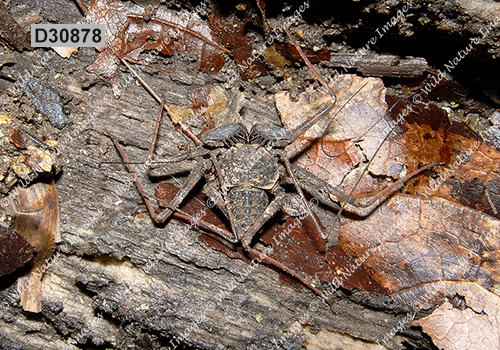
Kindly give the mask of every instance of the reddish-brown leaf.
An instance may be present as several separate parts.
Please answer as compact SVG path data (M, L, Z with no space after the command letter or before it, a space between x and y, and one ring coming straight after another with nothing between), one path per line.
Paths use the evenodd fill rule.
M390 112L390 116L396 121L403 110L409 107L413 110L405 116L403 125L405 130L401 141L406 150L408 171L412 171L425 164L436 162L446 162L444 166L436 168L433 177L418 177L407 182L406 192L424 197L437 196L450 200L487 213L500 219L500 171L498 167L500 154L498 150L481 142L481 138L464 123L450 122L446 111L428 100L428 96L421 94L425 97L421 103L402 101ZM440 95L432 89L432 96L445 99L449 98L460 99L467 91L455 83L442 80L438 85L447 87L451 90L439 89ZM388 96L387 100L395 103L395 98Z
M214 37L227 48L229 48L237 64L238 71L244 80L248 80L263 75L267 75L267 71L260 62L257 56L252 51L251 39L245 35L245 29L246 23L240 20L235 15L227 18L217 12L213 12L210 16L208 23L212 31Z
M320 238L313 221L309 216L303 219L289 217L284 224L275 224L270 226L262 235L260 239L267 245L272 245L273 249L272 257L289 267L295 271L301 271L311 276L325 268L325 262L323 256L317 252L326 251L325 241ZM293 249L296 247L300 247L300 249Z
M363 264L370 273L370 278L388 293L392 294L415 288L423 284L441 281L473 281L490 290L500 279L500 267L498 261L500 230L500 222L486 214L440 199L423 200L418 197L399 195L380 207L364 220L355 220L343 219L340 231L340 245L350 254L358 255L368 253L369 257Z
M19 267L20 267L27 263L32 258L35 251L34 247L27 242L25 238L14 231L0 225L0 276L9 274Z
M288 59L295 62L303 62L303 60L296 48L296 47L290 44L276 44L276 51L283 56ZM311 49L306 48L302 48L304 53L311 63L318 63L324 61L330 61L330 55L331 53L329 49L323 48L319 50L315 51Z
M451 200L500 218L500 153L494 147L483 144L478 139L468 138L452 133L446 133L432 130L426 126L412 125L404 135L403 142L406 146L408 157L408 170L412 171L423 164L434 162L447 162L436 170L436 176L432 178L421 178L409 181L407 191L410 193L425 197L437 196Z
M113 77L120 62L120 58L128 59L134 61L140 61L140 53L155 50L165 55L172 55L175 49L180 53L186 51L195 52L200 56L199 69L208 73L217 73L225 62L221 54L228 51L214 42L213 42L209 27L202 20L197 13L185 11L176 12L160 7L154 16L147 22L142 18L143 8L139 6L123 3L118 1L102 0L93 0L89 8L89 12L86 18L87 23L106 24L106 47L97 49L101 52L96 61L88 67L89 71L108 77Z

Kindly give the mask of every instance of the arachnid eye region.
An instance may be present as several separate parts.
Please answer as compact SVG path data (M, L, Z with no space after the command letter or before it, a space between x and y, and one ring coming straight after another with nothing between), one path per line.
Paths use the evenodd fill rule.
M201 140L206 146L213 147L228 147L233 146L239 143L246 144L257 144L261 146L278 147L284 147L291 143L292 139L288 130L284 128L280 127L262 124L257 124L253 126L250 132L247 129L243 124L238 123L234 123L206 131L202 136Z

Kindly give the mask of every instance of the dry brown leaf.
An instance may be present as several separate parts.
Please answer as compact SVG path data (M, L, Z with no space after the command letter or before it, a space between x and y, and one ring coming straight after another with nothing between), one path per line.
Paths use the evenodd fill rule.
M223 89L219 86L215 86L210 92L207 103L205 108L202 108L201 112L214 126L218 117L223 109L226 105L227 101L227 97Z
M206 123L208 128L210 129L214 128L219 116L226 105L227 101L227 97L224 91L224 89L218 86L207 85L198 90L193 92L192 103L192 110L194 115L202 118Z
M405 293L409 290L429 283L444 281L466 281L475 282L491 291L500 281L500 266L498 260L500 249L500 222L485 214L442 199L435 198L426 200L406 195L398 195L376 210L368 217L362 221L344 219L340 231L340 245L350 254L357 256L368 253L369 257L363 264L365 270L369 271L371 280L387 293L392 294L400 292ZM416 288L415 293L420 293Z
M174 46L179 53L186 51L195 52L200 56L199 69L208 73L217 73L224 63L221 53L228 51L213 41L210 29L197 13L183 10L178 12L161 7L157 10L155 15L146 23L142 17L144 11L143 7L118 1L102 0L93 0L89 8L89 13L85 19L86 23L106 24L106 47L97 49L101 52L98 58L87 70L109 78L113 77L120 63L120 57L134 61L140 61L140 53L155 50L166 55L172 55Z
M210 16L209 21L209 25L212 30L213 35L226 47L230 49L237 66L238 71L244 80L248 80L263 75L267 75L267 71L260 62L258 56L253 51L250 38L245 35L245 31L246 23L237 18L236 16L226 17L217 12L213 12Z
M47 183L37 182L26 188L18 187L13 198L11 198L11 206L8 210L10 215L14 217L14 230L24 237L28 243L34 247L37 253L32 261L33 265L30 272L25 276L18 279L18 291L21 296L21 304L26 311L37 312L41 312L41 280L46 267L47 262L51 258L55 248L55 243L61 241L59 204L57 190L54 182Z
M425 197L437 196L451 200L477 210L481 210L500 219L500 152L493 147L482 143L476 139L466 137L452 133L432 130L429 126L413 124L403 136L402 141L406 148L408 155L407 159L408 171L413 171L420 165L435 162L446 162L446 165L436 169L437 178L421 178L417 181L413 180L408 183L407 192Z
M328 116L321 120L287 149L289 155L292 159L297 157L296 163L335 187L342 186L347 193L359 177L362 169L359 165L367 159L371 159L381 143L390 132L394 124L382 117L388 108L385 99L385 88L380 78L364 78L353 75L343 75L337 77L332 87L337 99L336 105ZM292 102L285 91L275 95L276 105L284 125L289 129L295 128L328 103L329 97L320 93L316 90L310 89L301 94L297 102ZM402 144L395 139L390 142L385 142L368 170L376 176L389 177L396 176L403 170L406 158ZM380 191L378 179L365 176L356 189L361 193ZM321 139L327 126L332 121L328 134Z
M192 106L182 106L168 105L169 114L173 123L177 124L180 122L186 123L190 115L194 115L198 118L197 123L201 120L204 121L209 129L214 128L219 115L226 105L227 101L227 97L223 89L217 86L207 85L193 92L192 102ZM190 125L189 122L185 125Z
M53 50L60 56L64 58L68 58L71 57L72 54L78 52L79 47L52 47Z
M439 196L487 213L500 219L500 172L498 168L500 154L498 150L483 143L483 139L466 124L452 121L449 117L449 112L432 102L432 100L449 101L455 101L459 105L464 105L466 109L471 108L467 99L468 90L464 87L455 82L444 79L429 71L429 78L438 83L428 94L417 94L420 99L412 99L401 101L389 112L394 120L405 108L411 111L404 117L407 130L402 141L407 149L408 158L407 163L409 172L422 165L434 162L446 162L446 165L436 169L433 179L422 177L408 181L406 192L422 196ZM387 96L388 103L395 104L398 98L393 96ZM494 132L489 134L493 138L490 143L494 144ZM415 88L415 92L423 90L420 88ZM424 82L425 86L429 87L429 82Z
M394 299L408 303L418 303L421 308L429 309L439 304L440 296L447 292L443 285L462 281L473 282L497 293L500 289L500 267L498 262L500 253L500 222L485 214L442 199L425 200L407 195L397 195L366 218L359 220L348 217L341 217L340 240L338 244L329 248L325 256L314 237L315 227L306 218L297 225L294 218L290 218L282 225L273 225L262 234L261 239L267 245L273 244L275 249L272 257L299 273L311 278L317 275L323 282L330 283L332 287L356 288L376 293L392 294Z
M332 270L326 269L317 264L317 274L325 282L340 281L347 289L360 288L371 292L396 293L417 292L421 286L444 281L474 281L489 290L497 289L500 281L499 265L500 251L498 246L500 223L486 214L437 198L425 200L419 197L397 196L360 221L347 216L341 219L340 243L329 250L326 257ZM313 143L312 139L320 137L328 121L324 120L320 122L288 149L290 155L297 156L297 163L333 186L341 185L346 193L351 189L345 185L354 183L360 175L356 167L371 157L395 124L380 118L386 109L383 84L372 79L336 117L335 126L322 143ZM408 172L430 163L455 159L473 146L477 148L476 158L460 165L453 180L458 179L462 182L473 181L491 184L498 175L497 166L499 156L487 146L455 134L438 132L424 126L414 125L406 133L389 140L380 150L355 193L377 192L381 189L380 180L369 175L394 176L408 164ZM310 90L300 96L298 102L292 103L284 93L277 94L276 101L284 124L292 129L314 113L315 109L326 104L328 100L320 95L315 102L314 92ZM335 114L362 84L363 79L346 77L339 80L338 102L331 114ZM288 245L283 249L307 251L307 262L322 258L313 248L302 242L295 242L300 248ZM276 259L312 276L310 269L303 268L297 263L284 256ZM288 222L266 239L268 243L285 232ZM424 186L432 181L423 175L413 181ZM295 228L292 234L300 236L303 228ZM497 196L498 191L492 189L490 197ZM355 147L349 147L361 136ZM380 112L369 111L371 106ZM442 187L446 191L446 181Z
M467 306L464 310L457 308L447 300L430 315L426 317L412 322L413 326L421 326L424 332L430 335L435 345L444 350L473 350L496 349L500 349L500 298L496 295L475 284L469 283L464 283L448 286L448 293L456 291L456 294L464 298Z

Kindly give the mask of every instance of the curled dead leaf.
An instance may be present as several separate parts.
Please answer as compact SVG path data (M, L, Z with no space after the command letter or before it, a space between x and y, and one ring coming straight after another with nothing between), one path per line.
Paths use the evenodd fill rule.
M435 345L444 350L469 350L500 349L500 297L473 283L448 284L448 295L458 295L464 298L466 303L465 309L456 308L452 303L446 301L428 316L412 322L413 326L421 326L424 332L430 335Z
M46 264L52 256L55 249L55 243L61 241L59 204L57 190L54 182L46 183L39 182L25 188L18 187L16 191L12 194L13 198L10 201L11 205L8 209L8 213L14 218L14 230L24 237L29 244L36 250L36 254L32 261L32 267L26 276L22 277L18 280L18 290L21 297L21 303L24 310L34 312L41 312L41 281Z

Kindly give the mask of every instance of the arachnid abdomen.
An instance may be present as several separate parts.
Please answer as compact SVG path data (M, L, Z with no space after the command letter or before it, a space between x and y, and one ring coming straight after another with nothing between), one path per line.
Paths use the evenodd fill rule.
M236 220L245 231L249 228L256 222L257 222L260 216L267 207L269 203L268 195L264 190L248 186L244 186L240 187L235 187L230 190L227 196L227 204L229 209L234 215Z

